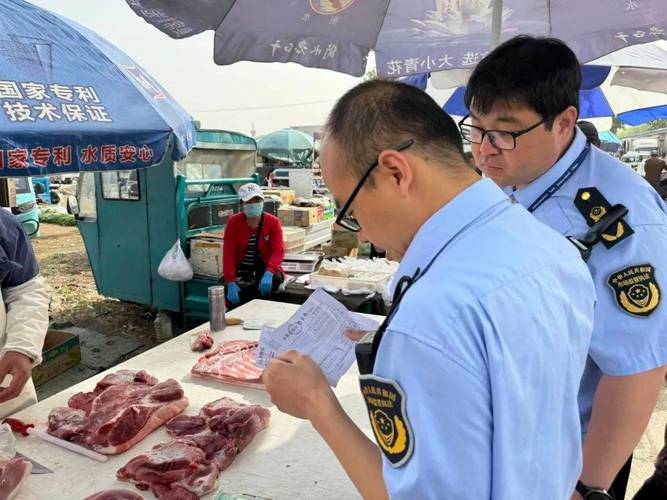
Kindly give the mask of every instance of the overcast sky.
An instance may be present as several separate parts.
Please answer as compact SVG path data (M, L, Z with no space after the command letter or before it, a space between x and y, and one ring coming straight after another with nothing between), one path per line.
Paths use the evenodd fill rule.
M330 71L305 68L295 64L238 63L231 66L217 66L213 61L213 32L207 32L191 38L175 41L156 29L135 14L123 0L29 0L34 4L48 9L82 24L118 46L151 74L205 127L228 129L250 134L253 123L258 135L287 126L321 125L336 99L360 79ZM283 106L266 109L267 106Z

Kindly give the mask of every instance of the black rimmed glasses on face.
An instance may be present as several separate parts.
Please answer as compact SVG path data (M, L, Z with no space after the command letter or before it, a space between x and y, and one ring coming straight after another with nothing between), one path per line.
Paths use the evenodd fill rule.
M346 215L351 205L366 181L370 176L372 172L379 164L379 154L378 159L370 166L360 180L355 188L352 192L347 201L339 211L336 220L337 224L353 232L358 232L362 229L359 223L352 215ZM414 140L410 139L393 150L400 152L408 148L414 144Z
M499 130L487 130L464 122L471 116L467 114L458 124L463 138L468 142L475 144L481 144L486 136L487 136L491 145L497 149L504 150L512 150L516 148L516 139L521 136L535 129L541 125L553 119L556 115L552 115L545 118L528 128L515 132Z

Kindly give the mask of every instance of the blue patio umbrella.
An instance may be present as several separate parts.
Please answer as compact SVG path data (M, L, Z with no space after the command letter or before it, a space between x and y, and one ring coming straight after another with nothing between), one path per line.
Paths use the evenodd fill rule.
M195 130L191 117L154 79L124 53L91 31L71 21L21 0L3 0L0 4L0 177L35 176L83 171L136 169L158 164L169 151L174 159L182 159L195 143Z
M647 105L637 104L638 108L619 112L620 107L615 109L615 106L623 105L624 93L617 95L611 87L603 85L588 89L584 88L579 92L580 102L580 119L604 118L615 116L622 122L628 125L635 126L658 119L667 118L667 95L657 96L651 95L647 101L639 102L655 102L655 105ZM443 109L453 116L464 116L468 114L468 110L464 102L465 87L458 87L444 104Z
M606 118L616 116L623 122L630 125L637 125L661 118L667 118L667 42L660 41L653 43L630 47L582 66L582 85L580 93L580 119ZM464 103L465 86L457 86L448 93L437 89L440 84L455 82L461 75L448 76L441 73L419 75L411 75L400 80L425 90L435 97L439 93L446 95L446 99L441 98L440 103L448 113L457 116L463 116L469 113Z
M126 0L130 7L146 21L177 40L209 30L214 30L214 62L223 65L244 61L273 62L293 62L309 67L324 68L356 75L365 73L368 53L374 49L378 75L394 77L435 71L471 68L494 45L519 33L556 36L565 40L584 63L627 46L666 38L667 14L663 0L562 0L549 2L545 0L270 0Z

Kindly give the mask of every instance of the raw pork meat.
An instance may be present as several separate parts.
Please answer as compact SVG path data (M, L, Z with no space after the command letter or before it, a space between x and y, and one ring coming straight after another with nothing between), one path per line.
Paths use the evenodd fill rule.
M218 475L230 465L238 454L249 444L256 434L268 425L270 414L269 410L259 405L245 405L226 397L203 406L198 416L178 416L166 425L168 433L176 439L172 442L156 445L149 453L141 455L133 459L116 473L119 480L132 481L140 489L149 489L162 500L196 499L216 488Z
M216 488L219 470L214 462L206 459L206 454L190 440L177 440L167 443L162 443L155 446L147 453L135 457L117 472L117 479L127 481L131 481L141 490L151 489L156 496L161 499L195 499Z
M261 378L262 370L256 366L257 342L241 340L224 341L212 351L199 358L191 370L191 374L196 377L221 381L233 385L257 388L264 388Z
M157 379L142 371L122 370L107 376L98 383L92 392L75 394L68 402L69 407L56 407L50 413L48 419L48 432L57 437L84 445L104 454L117 454L126 451L157 428L182 412L189 404L180 385L172 378L158 384Z
M269 410L259 405L247 405L237 402L230 398L223 397L202 407L198 416L180 415L166 425L167 432L173 437L190 439L206 452L208 459L215 460L221 471L227 468L238 454L247 446L257 433L268 425L270 414Z
M20 458L16 458L11 460L0 461L0 500L10 500L18 494L19 490L23 483L28 477L32 470L32 464L29 462Z
M105 490L89 496L83 500L144 500L142 496L133 491L122 489L114 489L112 490Z
M205 331L195 335L191 339L191 350L194 352L198 352L207 350L211 348L214 343L214 339L210 335L208 331Z

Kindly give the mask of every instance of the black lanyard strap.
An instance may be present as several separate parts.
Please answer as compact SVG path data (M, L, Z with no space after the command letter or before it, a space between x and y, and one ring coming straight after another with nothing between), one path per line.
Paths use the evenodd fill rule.
M556 193L576 172L586 159L591 148L591 144L587 142L585 147L580 154L565 172L550 186L528 207L528 211L532 213Z
M382 338L390 322L397 311L401 301L411 286L415 284L417 280L423 275L418 267L413 275L414 276L402 276L399 280L394 291L391 307L387 315L373 337L372 348L373 357L377 353Z

